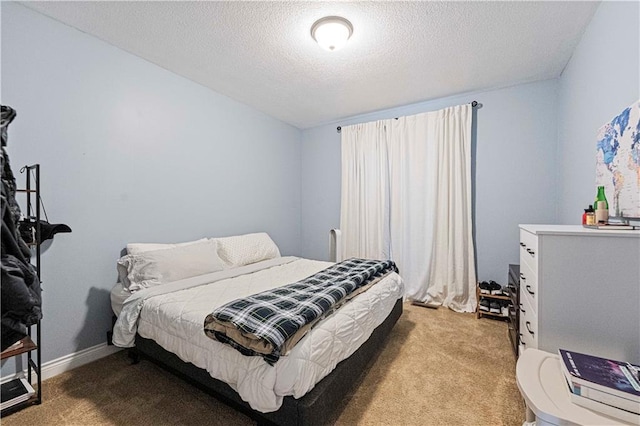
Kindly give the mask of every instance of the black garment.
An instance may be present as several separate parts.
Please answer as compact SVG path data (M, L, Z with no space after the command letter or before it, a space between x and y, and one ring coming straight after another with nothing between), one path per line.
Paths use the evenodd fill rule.
M32 220L24 219L19 222L19 231L22 238L26 243L32 243L36 241L39 243L53 238L56 233L68 233L72 232L71 228L65 224L51 224L43 219L38 221ZM37 230L37 223L40 223L40 231L39 236Z
M1 274L0 279L1 295L1 351L27 335L27 327L34 324L42 317L41 306L40 284L34 267L29 263L30 251L18 232L18 223L20 216L20 209L15 199L16 187L15 179L10 167L9 159L5 149L7 142L7 128L17 113L9 107L1 106L1 139L2 145L0 149L1 183L1 211L2 215L1 238Z
M11 255L3 256L1 270L1 307L2 311L1 328L2 338L1 345L2 351L27 335L27 326L35 324L42 316L41 310L40 285L37 277L31 265L23 262Z
M17 112L7 106L2 105L0 108L0 125L1 147L0 160L2 169L1 174L3 189L2 196L7 198L2 200L8 203L11 215L11 221L16 225L20 218L20 209L15 198L16 188L16 184L14 176L10 166L9 158L5 150L8 140L8 127L15 117ZM3 212L3 222L4 220L4 210Z

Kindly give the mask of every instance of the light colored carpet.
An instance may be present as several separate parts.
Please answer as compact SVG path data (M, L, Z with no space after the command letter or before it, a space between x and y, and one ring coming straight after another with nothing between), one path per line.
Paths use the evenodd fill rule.
M521 425L524 419L524 406L515 382L515 360L508 340L506 323L485 318L477 320L473 314L461 314L445 309L434 310L405 304L405 310L383 350L340 416L339 425ZM101 359L43 382L43 405L26 408L2 419L2 426L28 425L253 425L252 420L147 361L130 366L125 351Z

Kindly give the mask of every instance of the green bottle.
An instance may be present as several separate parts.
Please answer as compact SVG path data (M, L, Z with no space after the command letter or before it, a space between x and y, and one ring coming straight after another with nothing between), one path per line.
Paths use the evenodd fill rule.
M598 186L597 189L598 190L594 205L597 209L598 201L604 201L605 203L605 207L608 211L609 208L607 200L605 194L605 187L603 186Z

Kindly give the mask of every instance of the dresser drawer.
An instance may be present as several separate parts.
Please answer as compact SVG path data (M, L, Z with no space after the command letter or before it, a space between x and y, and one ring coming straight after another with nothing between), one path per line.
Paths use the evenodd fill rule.
M532 308L529 303L529 300L525 297L521 297L519 309L520 309L520 328L519 332L521 341L525 348L538 348L538 320L536 312Z
M537 313L538 299L538 274L532 270L528 264L525 263L521 265L520 272L520 299L528 299L531 306L536 314Z
M520 232L520 264L526 264L530 265L531 269L537 270L538 248L538 237L535 235L521 229Z

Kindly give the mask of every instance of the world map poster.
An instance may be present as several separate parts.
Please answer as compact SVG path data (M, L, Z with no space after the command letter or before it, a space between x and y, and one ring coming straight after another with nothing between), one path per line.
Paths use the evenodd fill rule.
M606 195L609 202L609 212L612 217L640 218L640 99L599 129L597 137L596 170L596 185L604 185Z

